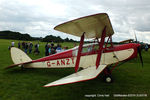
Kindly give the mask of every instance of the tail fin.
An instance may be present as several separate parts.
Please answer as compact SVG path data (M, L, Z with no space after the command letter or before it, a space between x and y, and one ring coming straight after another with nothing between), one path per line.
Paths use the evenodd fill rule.
M15 47L12 47L11 50L11 54L12 62L13 60L14 64L18 64L27 62L31 62L32 60L26 53L19 49Z
M7 67L4 69L7 69L15 67L19 65L27 64L32 63L32 59L25 53L21 50L15 47L12 47L10 53L11 51L11 56L12 60L14 63L14 64Z

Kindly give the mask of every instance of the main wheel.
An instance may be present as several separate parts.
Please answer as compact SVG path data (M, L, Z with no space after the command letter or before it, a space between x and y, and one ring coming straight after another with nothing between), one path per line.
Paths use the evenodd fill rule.
M113 81L111 76L110 75L107 75L104 77L104 81L107 83L112 83L112 81Z

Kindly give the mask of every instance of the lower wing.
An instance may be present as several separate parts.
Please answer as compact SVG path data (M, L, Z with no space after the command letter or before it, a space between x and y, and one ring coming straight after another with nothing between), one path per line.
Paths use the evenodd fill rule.
M75 73L63 78L53 82L46 85L43 87L49 87L61 85L69 84L79 82L93 79L97 77L107 66L108 65L99 65L99 66L96 70L96 66L89 67L76 73Z

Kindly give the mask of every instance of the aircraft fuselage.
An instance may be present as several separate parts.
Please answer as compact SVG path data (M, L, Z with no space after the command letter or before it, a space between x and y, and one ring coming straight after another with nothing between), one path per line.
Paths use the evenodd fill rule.
M77 56L78 47L75 48L71 49L70 49L66 51L62 52L52 55L35 60L31 61L33 62L29 64L27 64L23 67L30 68L66 68L75 67L76 60ZM103 52L101 57L100 64L104 64L108 65L119 62L120 61L128 60L133 58L137 57L137 47L141 45L134 43L131 43L127 44L117 45L113 47L108 47L103 49ZM86 68L91 66L95 66L95 64L98 52L97 51L95 46L95 49L93 45L92 44L90 49L90 45L89 44L89 46L85 46L83 47L81 57L79 66L83 68Z

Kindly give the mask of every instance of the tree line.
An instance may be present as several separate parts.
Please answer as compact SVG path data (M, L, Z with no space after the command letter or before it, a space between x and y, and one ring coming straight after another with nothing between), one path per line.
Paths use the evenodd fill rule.
M32 37L28 34L27 33L25 34L19 33L21 32L15 32L11 31L7 30L9 31L0 31L0 39L6 39L21 40L29 41L38 40L44 42L51 42L52 41L57 43L62 42L77 42L75 40L67 38L63 39L59 36L55 36L51 35L45 36L44 38L40 37Z

